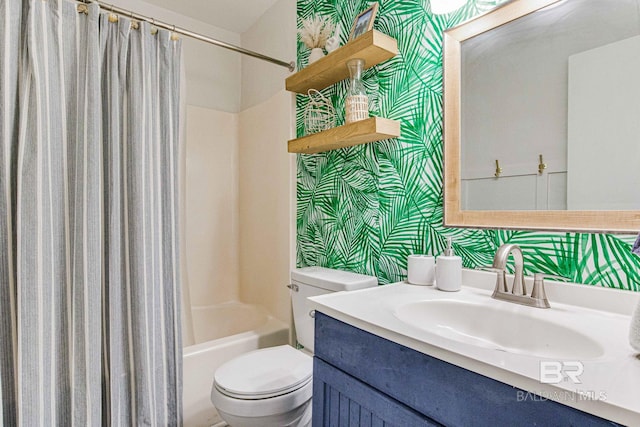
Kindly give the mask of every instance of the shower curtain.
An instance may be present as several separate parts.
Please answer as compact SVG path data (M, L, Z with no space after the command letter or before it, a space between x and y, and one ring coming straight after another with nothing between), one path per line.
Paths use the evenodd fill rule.
M133 23L124 17L116 21L96 5L81 5L65 0L1 0L0 13L0 426L180 425L181 421L181 354L178 243L178 173L180 41L146 23Z

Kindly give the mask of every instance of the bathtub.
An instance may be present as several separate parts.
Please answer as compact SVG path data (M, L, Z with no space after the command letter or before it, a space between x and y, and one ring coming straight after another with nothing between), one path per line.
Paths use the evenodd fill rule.
M269 315L263 307L235 302L231 302L207 307L194 307L192 311L194 336L196 344L183 348L183 418L185 427L204 426L208 427L221 421L210 400L210 395L214 372L220 365L241 354L254 350L288 343L289 337L288 326L283 322Z

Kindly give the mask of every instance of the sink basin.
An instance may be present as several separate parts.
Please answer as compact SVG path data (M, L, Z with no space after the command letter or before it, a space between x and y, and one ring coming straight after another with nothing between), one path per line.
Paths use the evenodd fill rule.
M513 353L555 359L584 360L598 358L604 354L603 346L581 332L553 321L543 319L544 315L552 316L551 312L544 310L534 316L522 310L519 306L490 305L464 301L446 300L428 300L409 303L397 307L394 314L402 322L449 339L477 346Z

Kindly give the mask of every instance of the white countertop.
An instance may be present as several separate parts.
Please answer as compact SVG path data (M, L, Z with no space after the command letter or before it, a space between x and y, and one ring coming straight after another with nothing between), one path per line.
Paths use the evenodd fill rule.
M640 356L629 346L628 337L631 311L640 300L640 293L620 291L584 285L547 282L546 289L551 305L551 309L540 309L492 299L491 295L495 281L495 273L463 270L463 290L452 293L439 291L434 286L417 286L399 283L351 292L340 292L309 298L310 307L353 326L423 353L543 397L616 422L631 426L640 426ZM578 360L585 367L577 382L563 381L557 384L540 383L540 362L551 360L524 354L517 354L452 340L428 330L405 323L394 315L394 311L404 304L423 300L454 299L457 298L488 304L509 304L504 307L511 312L542 319L551 318L588 336L599 343L605 350L602 356L588 360ZM513 334L526 334L527 330L514 330ZM536 398L532 395L523 397L529 399ZM505 323L504 328L514 327ZM530 290L531 282L527 281Z

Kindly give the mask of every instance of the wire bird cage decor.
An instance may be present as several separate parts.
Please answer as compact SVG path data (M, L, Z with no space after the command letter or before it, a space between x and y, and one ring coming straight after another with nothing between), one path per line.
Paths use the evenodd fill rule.
M329 100L321 93L317 90L313 89L309 89L308 93L309 101L305 109L304 115L304 119L306 134L311 134L316 133L335 127L336 114L333 106Z

